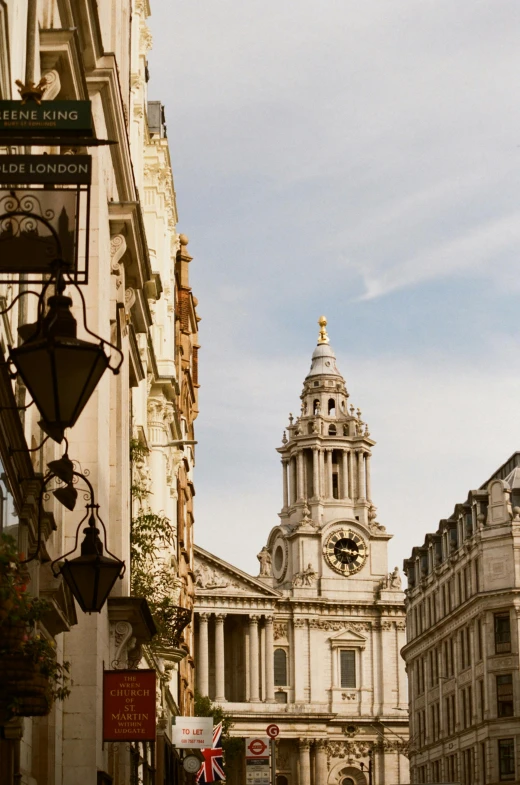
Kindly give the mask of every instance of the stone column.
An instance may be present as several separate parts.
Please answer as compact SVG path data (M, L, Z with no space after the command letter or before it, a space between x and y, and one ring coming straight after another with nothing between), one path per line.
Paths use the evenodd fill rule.
M220 703L225 701L225 670L224 647L224 626L225 614L216 614L215 619L216 623L215 630L215 675L216 689L215 702Z
M310 756L310 742L306 739L299 739L299 785L311 785Z
M249 632L250 664L250 702L259 702L259 648L258 629L259 615L249 615Z
M245 699L248 703L250 699L250 649L249 627L245 624L243 629L244 633L244 651L245 673Z
M358 464L358 481L357 494L358 500L364 499L364 452L360 450L356 452L357 456Z
M265 624L259 626L259 639L260 657L259 680L259 693L261 701L265 701L266 697L266 643Z
M353 501L356 497L354 486L354 467L353 469L354 453L349 450L348 453L348 457L347 461L348 465L348 480L350 497Z
M320 739L315 742L315 758L316 762L315 777L315 781L316 785L326 785L328 778L327 758L326 743L327 743L325 739Z
M319 476L320 498L324 499L326 496L325 473L325 452L322 447L319 451Z
M332 458L333 454L333 450L329 448L327 451L327 498L332 499L333 497L333 474L332 469L333 463Z
M297 453L297 499L300 500L305 498L304 487L303 456L302 451Z
M265 698L266 702L274 702L274 650L273 617L269 616L265 616L265 642L266 662L265 685Z
M342 454L342 470L343 480L342 499L349 499L351 491L350 490L349 478L348 457L348 451L344 450Z
M297 478L296 463L296 459L294 456L290 458L290 504L294 504L297 499Z
M365 479L366 497L367 501L371 501L371 484L370 463L371 453L367 452L365 462Z
M289 505L288 484L288 463L287 459L282 459L283 477L283 508L287 509Z
M209 662L208 639L208 625L209 613L199 613L199 640L198 663L198 685L199 691L202 696L207 696L209 693Z
M319 456L319 448L315 447L313 449L313 496L318 499L320 495L320 480L319 473L320 475Z

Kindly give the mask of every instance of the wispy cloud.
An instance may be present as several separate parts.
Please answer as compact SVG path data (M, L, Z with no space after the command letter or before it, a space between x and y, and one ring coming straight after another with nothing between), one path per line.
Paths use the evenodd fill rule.
M517 314L519 227L520 105L517 100L519 0L392 0L246 0L176 0L174 5L153 0L150 98L161 98L166 107L181 226L191 237L191 279L201 312L201 412L197 427L197 540L250 570L280 507L280 477L277 446L289 411L296 407L315 338L310 326L322 311L329 315L341 368L379 443L374 452L374 491L383 523L398 533L390 548L394 563L473 485L480 483L518 444Z

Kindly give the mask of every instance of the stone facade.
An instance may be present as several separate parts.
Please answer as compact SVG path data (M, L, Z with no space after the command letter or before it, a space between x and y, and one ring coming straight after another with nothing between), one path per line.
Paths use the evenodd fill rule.
M277 747L277 785L367 785L369 753L373 752L373 785L408 783L407 744L408 740L406 675L399 651L405 641L404 596L398 569L388 572L387 544L391 536L378 521L371 491L370 457L374 443L359 411L349 405L345 381L338 370L322 318L319 341L302 392L300 417L291 416L279 450L282 461L283 501L279 524L271 531L266 545L258 555L261 573L255 578L197 547L195 553L196 656L199 691L221 704L233 719L233 736L265 735L267 724L274 722L281 728ZM231 785L244 781L240 762L229 775Z
M189 613L193 603L193 566L194 424L197 414L198 315L189 282L188 238L177 233L177 210L169 150L160 103L148 101L148 52L151 45L149 0L0 0L0 99L18 99L14 80L47 82L43 100L91 100L95 136L116 142L109 146L70 148L0 147L0 153L91 154L93 171L89 232L90 248L89 283L83 287L89 328L121 349L125 358L119 376L106 372L68 439L68 453L93 484L107 530L109 550L127 563L126 574L115 585L101 614L85 615L77 607L65 583L51 575L49 562L72 548L77 525L85 512L80 494L75 512L69 512L50 494L41 520L42 546L39 557L30 563L30 592L48 599L53 610L40 625L39 634L55 644L58 660L71 662L71 695L54 705L48 717L13 719L0 728L0 785L76 785L81 782L121 785L153 778L156 784L185 779L179 759L170 745L172 715L192 713L194 692L193 634L190 626L160 649L149 647L156 628L145 600L130 594L131 523L137 513L136 487L148 513L166 517L172 528L172 541L158 556L172 571L167 590L170 599ZM0 529L16 537L22 553L35 555L38 535L38 495L48 462L61 457L66 447L49 440L38 448L43 438L34 406L20 412L14 408L30 402L22 385L9 379L4 361L7 346L17 342L17 326L36 318L33 300L25 307L15 306L0 322L0 491ZM158 743L103 744L101 708L103 669L144 666L157 670ZM0 284L0 308L12 302L18 291L15 284Z
M436 532L427 535L422 546L415 547L403 566L408 578L407 600L407 643L403 650L410 684L410 760L413 783L459 782L463 785L493 785L503 782L520 782L520 737L517 718L520 712L519 635L520 604L519 599L518 549L520 542L520 453L515 453L480 489L470 491L465 502L456 505L451 516L441 521Z

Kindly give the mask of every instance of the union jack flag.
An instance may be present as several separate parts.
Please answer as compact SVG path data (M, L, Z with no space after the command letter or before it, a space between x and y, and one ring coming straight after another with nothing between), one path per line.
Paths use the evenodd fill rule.
M212 748L202 750L204 760L198 773L196 778L196 782L202 784L225 780L225 774L223 768L222 731L222 721L218 725L214 726Z

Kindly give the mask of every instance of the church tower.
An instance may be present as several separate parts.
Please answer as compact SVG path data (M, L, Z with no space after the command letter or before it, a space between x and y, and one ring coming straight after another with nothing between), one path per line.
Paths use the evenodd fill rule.
M283 503L279 520L259 554L260 575L252 577L199 547L195 548L196 663L199 692L223 706L233 721L232 735L245 738L265 735L265 729L274 722L278 727L275 785L405 785L409 782L408 757L409 751L406 672L400 652L405 643L405 608L398 568L389 572L387 561L388 532L377 520L371 491L370 460L374 444L360 410L349 404L349 396L326 331L326 319L321 316L318 341L303 387L299 417L291 416L278 451L282 459ZM227 773L227 785L243 785L246 762L238 759Z
M326 330L327 320L322 316L319 320L320 329L310 368L303 385L300 416L295 419L291 414L278 451L281 455L283 476L283 505L280 515L281 523L271 534L268 545L272 561L273 587L298 594L317 587L321 595L357 590L366 599L388 574L387 555L387 542L390 538L384 527L376 522L376 508L372 501L370 460L374 443L360 410L350 404L345 381L337 367L335 355Z

